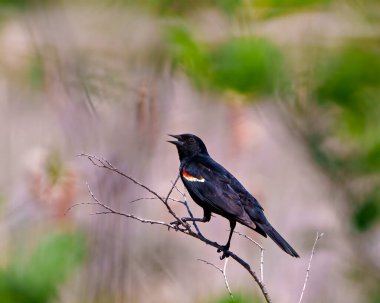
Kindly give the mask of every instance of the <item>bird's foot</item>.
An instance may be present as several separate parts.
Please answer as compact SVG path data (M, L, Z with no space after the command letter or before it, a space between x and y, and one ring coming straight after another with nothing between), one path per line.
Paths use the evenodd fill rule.
M220 256L220 260L222 260L229 257L230 256L229 247L227 246L222 246L222 248L218 248L217 252L219 252L217 253L223 252L222 256Z

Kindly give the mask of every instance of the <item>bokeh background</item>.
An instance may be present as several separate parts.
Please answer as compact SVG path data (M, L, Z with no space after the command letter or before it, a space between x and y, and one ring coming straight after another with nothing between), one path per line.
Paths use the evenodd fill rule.
M300 253L301 259L290 258L271 242L239 225L238 230L254 238L265 247L264 281L275 302L298 302L312 245L317 231L325 234L318 244L303 302L380 302L380 8L378 0L207 0L203 1L145 0L140 1L4 0L0 2L0 198L0 303L87 302L101 303L150 302L229 302L221 273L197 260L201 258L220 265L219 256L212 247L157 226L148 226L116 216L94 216L95 207L81 206L65 214L65 210L74 203L91 201L86 186L86 180L101 200L119 210L161 220L172 219L158 201L150 200L129 203L132 199L150 196L120 177L98 168L76 154L85 152L105 157L120 169L134 176L162 194L167 192L178 171L178 157L174 147L165 142L167 133L195 133L204 139L212 156L228 168L259 199L272 223ZM257 286L243 269L230 261L228 268L230 285L237 302L264 302ZM244 239L234 236L232 250L243 256L258 272L261 252ZM203 234L222 243L227 239L228 221L214 216L211 222L201 226ZM195 215L201 215L202 211L189 200ZM182 206L173 204L177 213L186 214Z

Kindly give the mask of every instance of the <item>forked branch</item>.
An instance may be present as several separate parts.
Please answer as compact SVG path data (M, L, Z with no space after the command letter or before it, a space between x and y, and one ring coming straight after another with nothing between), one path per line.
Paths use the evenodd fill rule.
M237 231L235 231L233 232L245 238L255 245L260 248L261 252L260 265L260 281L263 282L264 280L264 248L256 241L250 237Z
M213 267L222 273L222 275L223 275L226 288L232 300L234 300L234 298L230 288L228 280L226 271L227 267L227 265L229 258L225 258L224 266L225 267L221 268L212 263L202 259L197 259L197 260L209 265Z

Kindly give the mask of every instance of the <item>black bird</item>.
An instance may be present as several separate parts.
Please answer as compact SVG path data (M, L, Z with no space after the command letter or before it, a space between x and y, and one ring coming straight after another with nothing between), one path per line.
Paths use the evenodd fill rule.
M262 206L258 202L230 172L211 158L203 141L197 136L190 134L183 134L179 135L169 135L177 139L177 141L167 141L177 146L180 162L180 175L183 182L191 197L197 204L203 208L204 214L203 218L183 218L182 221L193 221L206 222L210 221L212 212L229 219L230 225L230 232L228 240L223 250L223 254L220 259L227 257L233 232L237 222L238 222L254 230L265 237L269 236L280 248L293 257L300 257L297 253L277 231L273 228L264 215Z

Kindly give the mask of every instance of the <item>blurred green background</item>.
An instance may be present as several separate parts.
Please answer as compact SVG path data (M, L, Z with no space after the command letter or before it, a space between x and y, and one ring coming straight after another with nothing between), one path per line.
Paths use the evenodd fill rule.
M76 155L83 152L101 155L164 194L177 174L177 152L165 142L167 133L193 132L205 140L212 155L232 171L262 203L269 219L302 255L301 260L290 260L268 241L239 227L266 247L265 282L275 302L296 302L300 293L312 244L317 230L325 233L317 249L309 283L303 302L380 302L380 5L378 1L292 0L121 1L20 0L0 2L0 163L3 172L0 180L0 303L41 302L230 302L221 274L195 260L202 257L218 264L218 255L208 247L160 229L109 216L89 216L96 208L82 206L65 215L66 209L76 202L89 202L86 180L103 201L122 211L164 220L171 219L160 205L149 200L131 204L130 200L147 195L126 181L94 167ZM236 302L264 302L257 287L238 266L229 265L230 283ZM223 242L227 235L225 219L214 218L201 228L210 238ZM260 252L241 239L235 238L232 247L258 269ZM190 202L195 213L202 212ZM178 212L183 212L180 206L174 206Z

